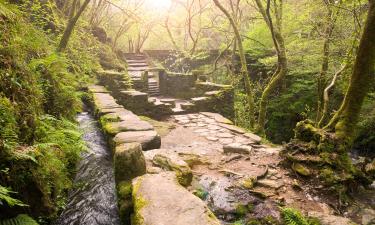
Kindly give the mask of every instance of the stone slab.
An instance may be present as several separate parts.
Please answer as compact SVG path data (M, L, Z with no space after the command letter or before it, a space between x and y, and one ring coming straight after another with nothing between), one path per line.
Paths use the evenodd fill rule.
M150 174L144 175L135 179L132 184L133 188L134 206L135 212L134 219L132 224L141 225L213 225L220 225L220 222L208 208L203 201L188 191L180 185L178 183L174 173L168 172L170 173Z
M113 140L117 146L119 144L136 142L141 143L143 151L148 150L160 148L161 143L161 139L159 135L158 135L156 131L131 131L127 132L122 132L117 134L113 139Z

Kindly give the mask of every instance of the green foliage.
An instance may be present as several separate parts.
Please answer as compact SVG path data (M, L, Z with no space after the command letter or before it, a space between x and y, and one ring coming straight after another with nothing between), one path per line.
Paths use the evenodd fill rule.
M284 223L287 225L310 225L306 218L297 210L292 208L283 208L281 209L281 213Z
M80 106L79 98L75 91L76 84L74 82L75 80L73 74L69 73L67 69L67 64L65 58L56 54L52 54L43 58L35 59L30 62L30 66L35 73L40 77L39 83L43 91L44 101L44 111L49 114L53 115L59 118L65 117L68 118L73 119Z
M17 144L18 140L18 132L17 119L15 115L15 110L9 99L8 99L4 97L0 97L0 156L2 156L1 151L1 149L8 151L13 148Z
M12 197L11 198L11 194L16 193L9 189L0 185L0 205L3 205L5 203L9 206L11 207L16 206L28 206L21 201Z
M38 225L38 223L30 217L29 216L24 214L21 214L16 217L9 219L0 221L0 225Z

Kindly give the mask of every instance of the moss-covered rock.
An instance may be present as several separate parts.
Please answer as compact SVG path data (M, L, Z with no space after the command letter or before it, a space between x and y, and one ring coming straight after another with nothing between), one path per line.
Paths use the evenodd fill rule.
M115 176L117 183L124 181L129 181L134 178L142 175L146 173L146 166L145 159L143 155L141 145L138 143L127 143L116 146L114 156L114 164Z
M300 163L295 163L292 165L292 169L297 173L303 176L309 176L311 175L311 171L306 167Z
M177 158L177 157L172 155L156 154L153 158L153 163L158 166L162 167L164 169L168 170L175 171L179 183L184 186L189 186L192 181L193 176L190 168L186 162L181 159Z

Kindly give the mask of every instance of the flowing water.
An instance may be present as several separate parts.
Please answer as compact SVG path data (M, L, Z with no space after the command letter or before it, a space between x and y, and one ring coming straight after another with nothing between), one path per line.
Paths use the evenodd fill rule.
M83 153L82 158L78 166L76 177L74 181L76 187L72 191L68 197L68 202L65 209L57 220L56 225L119 225L120 223L118 210L114 176L113 171L111 153L106 144L105 139L94 118L89 113L85 112L78 115L77 119L84 134L83 138L87 144L88 151Z

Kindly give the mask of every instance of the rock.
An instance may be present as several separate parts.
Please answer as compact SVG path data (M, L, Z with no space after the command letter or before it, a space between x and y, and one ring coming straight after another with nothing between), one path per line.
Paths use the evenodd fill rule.
M203 201L178 184L174 174L172 173L162 173L160 174L147 174L134 180L132 184L133 189L134 209L134 214L132 224L137 225L193 225L220 225L220 222L208 208Z
M132 121L128 121L114 122L108 123L104 125L104 131L108 134L113 136L121 132L130 131L144 131L153 130L153 126L147 122L146 121L138 120L130 120Z
M184 186L189 186L191 183L193 177L192 172L190 168L187 163L176 156L172 154L167 155L158 153L153 158L152 163L164 169L177 172L176 173L177 177L179 183Z
M231 138L235 136L230 133L219 133L215 136L222 138Z
M233 139L231 138L221 138L220 137L219 142L224 145L228 145L232 143L233 143Z
M242 134L247 133L245 132L247 131L242 128L232 125L228 124L222 124L224 123L218 125L220 126L236 133Z
M127 132L122 132L117 134L113 139L117 146L118 144L136 142L141 143L143 151L148 150L160 148L161 143L161 139L159 135L158 135L156 131L131 131Z
M181 152L177 154L182 158L183 162L184 161L190 166L188 167L192 167L196 165L209 165L211 164L208 160L204 159L199 155L190 153L183 153Z
M368 208L365 209L361 212L362 216L361 221L362 219L362 224L366 225L370 225L375 224L375 210Z
M264 187L276 189L276 190L282 187L283 185L284 187L284 184L282 180L275 180L265 179L261 179L263 180L258 180L257 184Z
M233 153L246 154L250 154L252 152L252 148L251 146L243 145L239 143L231 143L233 144L225 145L223 147L224 153Z
M299 163L295 163L292 165L292 169L299 174L305 176L310 176L311 174L310 170L301 164Z
M221 177L216 176L204 175L200 177L199 182L200 188L201 188L208 193L206 200L210 208L214 211L216 215L220 215L220 218L230 215L236 216L237 210L238 205L246 205L255 203L256 199L247 189L239 188L235 187L232 182L230 178L219 176Z
M331 215L324 213L312 211L309 211L308 214L309 217L314 217L319 219L322 225L355 225L355 223L350 220L350 219L343 217Z
M281 222L281 217L279 208L276 204L276 203L268 199L266 200L265 200L264 204L259 204L254 207L254 217L258 219L262 219L266 217L269 218L271 218L276 221L273 221L269 224L278 224L278 222Z
M88 91L91 93L109 93L111 92L107 90L104 86L96 85L92 85L88 87Z
M252 133L245 133L244 136L249 138L255 142L255 143L259 144L261 142L262 138L257 135L256 135Z
M116 181L118 184L122 181L129 181L134 178L142 175L146 173L146 166L145 159L143 155L141 145L138 143L127 143L116 146L114 156L114 169Z
M210 141L217 141L220 140L216 137L210 136L206 136L206 139Z
M215 122L226 124L233 124L233 122L228 119L217 113L205 112L201 112L201 114L214 119L217 121Z

